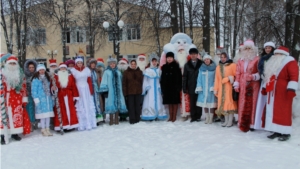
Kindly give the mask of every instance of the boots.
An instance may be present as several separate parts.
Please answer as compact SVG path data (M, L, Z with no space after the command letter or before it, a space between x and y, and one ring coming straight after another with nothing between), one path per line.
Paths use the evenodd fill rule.
M208 124L210 119L209 113L206 113L205 111L205 118L206 116L205 124Z
M212 124L214 116L214 113L209 113L209 119L208 123L211 124Z
M41 129L41 132L43 136L48 136L48 131L47 133L46 129Z
M4 135L1 135L1 145L5 145L6 144L5 140Z
M119 112L116 112L115 115L115 120L114 118L115 122L115 125L118 125L119 123Z
M53 136L53 134L51 133L49 128L46 128L46 133L47 131L48 136Z
M228 117L229 119L228 115L229 117L228 113L227 115L224 115L225 122L222 124L222 127L225 127L227 125L228 121Z
M12 134L14 135L11 135L11 139L12 138L17 141L21 141L19 140L23 139L16 134Z
M109 119L110 117L109 124L109 125L113 125L114 123L114 118L115 114L109 114Z
M234 114L230 114L227 116L229 116L227 125L225 126L228 127L232 127L233 125L233 118Z

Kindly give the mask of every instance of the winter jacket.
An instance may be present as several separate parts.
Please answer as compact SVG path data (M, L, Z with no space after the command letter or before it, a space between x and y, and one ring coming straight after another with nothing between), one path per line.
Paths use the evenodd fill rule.
M195 92L197 81L199 69L203 62L201 60L197 59L197 62L195 68L192 62L192 60L190 60L186 63L184 67L183 78L183 83L182 88L184 93L195 94Z
M160 83L163 96L163 104L179 104L180 102L180 93L182 86L182 75L181 70L178 63L175 61L174 61L169 64L167 62L166 64L162 66L162 71Z
M129 67L124 71L123 76L122 82L123 92L124 96L131 95L142 94L143 77L143 73L138 66L136 69L133 69Z

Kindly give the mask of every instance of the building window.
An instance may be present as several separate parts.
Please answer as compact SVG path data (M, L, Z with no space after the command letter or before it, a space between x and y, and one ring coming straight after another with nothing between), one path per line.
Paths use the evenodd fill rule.
M141 33L140 26L139 24L130 24L132 25L127 25L127 40L140 40L141 38L140 31Z
M137 55L127 55L128 61L130 64L131 60L132 60L136 59Z
M87 34L87 30L83 27L73 27L71 28L67 28L66 33L66 43L82 43L86 42L86 38L88 33Z
M29 29L27 32L26 45L45 45L46 43L46 29L44 28L40 28L36 29Z

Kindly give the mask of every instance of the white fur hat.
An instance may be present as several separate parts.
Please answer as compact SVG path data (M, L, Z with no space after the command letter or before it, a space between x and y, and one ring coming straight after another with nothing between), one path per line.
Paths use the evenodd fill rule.
M206 54L205 56L204 54L203 60L207 59L211 59L212 61L212 57L210 55Z
M249 39L245 41L244 44L245 48L246 46L249 47L255 47L254 42L251 40Z
M37 67L36 71L38 72L38 71L43 69L46 70L46 68L44 64L38 64Z
M275 44L274 43L270 41L271 42L266 42L264 45L264 49L267 45L268 46L275 48Z
M279 53L284 55L289 56L289 49L287 47L281 46L277 48L274 52L274 54Z
M75 63L79 62L79 61L83 62L83 59L79 57L75 59Z

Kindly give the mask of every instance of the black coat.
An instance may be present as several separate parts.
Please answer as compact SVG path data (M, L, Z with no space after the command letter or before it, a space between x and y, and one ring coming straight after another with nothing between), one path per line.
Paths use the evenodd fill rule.
M195 92L197 81L199 70L199 69L203 62L201 60L197 59L197 62L195 68L193 65L192 60L190 60L184 65L183 80L182 88L184 93L195 94Z
M174 61L169 64L168 63L162 66L162 71L160 83L161 85L161 89L163 96L163 104L179 104L180 102L180 93L182 86L182 75L181 70L178 63Z

